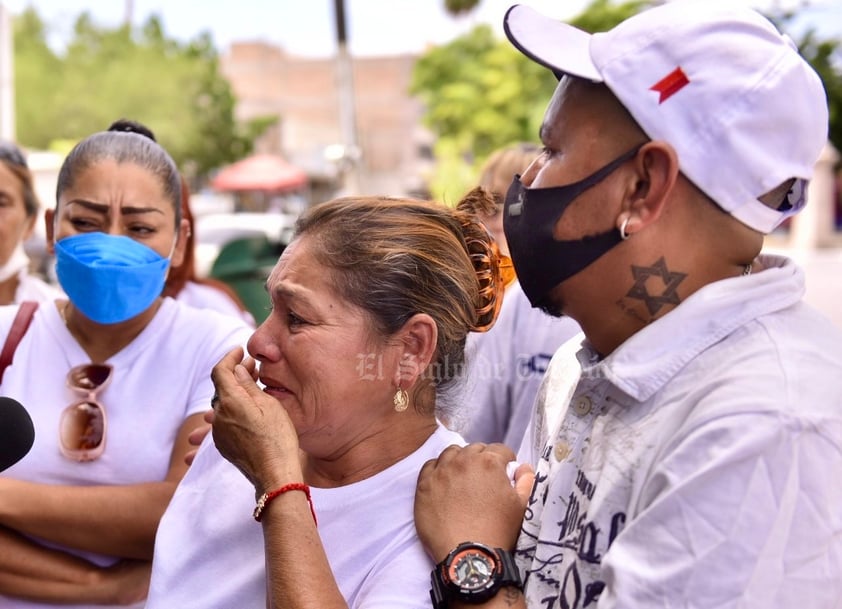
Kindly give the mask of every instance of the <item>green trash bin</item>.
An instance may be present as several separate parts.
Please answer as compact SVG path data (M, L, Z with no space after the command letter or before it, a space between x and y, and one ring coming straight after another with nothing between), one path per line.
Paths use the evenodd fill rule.
M210 276L226 283L236 292L258 324L265 320L270 310L270 300L265 288L265 283L271 271L285 247L282 243L270 241L266 236L255 236L232 240L222 247L211 268Z

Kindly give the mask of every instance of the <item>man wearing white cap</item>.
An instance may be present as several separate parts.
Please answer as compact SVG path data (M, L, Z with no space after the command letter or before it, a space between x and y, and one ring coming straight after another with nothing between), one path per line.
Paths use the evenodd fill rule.
M573 375L566 345L553 357L537 402L534 452L521 450L521 465L510 482L504 469L514 455L502 445L451 447L422 470L416 500L416 526L437 567L431 577L433 607L628 608L841 608L842 599L842 333L803 301L805 275L790 259L761 255L763 236L804 206L806 185L827 136L828 112L823 84L787 37L754 10L681 0L644 11L605 33L590 35L521 6L512 6L505 18L506 35L519 50L560 77L540 132L546 151L510 187L504 211L504 228L520 283L533 306L577 320L585 333ZM543 411L553 412L550 430Z

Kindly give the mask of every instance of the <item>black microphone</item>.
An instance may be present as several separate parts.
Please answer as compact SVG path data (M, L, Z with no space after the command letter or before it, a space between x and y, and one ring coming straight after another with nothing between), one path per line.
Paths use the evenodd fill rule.
M29 452L34 442L34 429L32 421L26 409L16 400L6 397L0 397L0 472L15 464Z

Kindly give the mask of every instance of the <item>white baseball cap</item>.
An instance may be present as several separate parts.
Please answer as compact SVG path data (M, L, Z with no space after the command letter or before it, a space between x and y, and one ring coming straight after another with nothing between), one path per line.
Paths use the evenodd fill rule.
M791 41L755 10L699 0L673 1L634 15L608 32L592 34L542 15L524 4L511 7L504 18L505 34L520 52L559 75L566 74L606 84L651 139L666 141L676 149L682 173L726 211L756 231L768 233L804 206L807 183L826 141L829 127L827 97L820 79ZM759 197L793 177L797 180L786 205L777 211L759 201Z

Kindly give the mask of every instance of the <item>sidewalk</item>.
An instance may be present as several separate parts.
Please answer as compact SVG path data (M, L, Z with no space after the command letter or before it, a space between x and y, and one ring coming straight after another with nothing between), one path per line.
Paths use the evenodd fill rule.
M842 329L842 248L834 248L803 250L798 250L789 248L766 246L764 252L779 254L791 258L805 270L806 276L806 288L805 301L817 308L832 320L838 327Z

